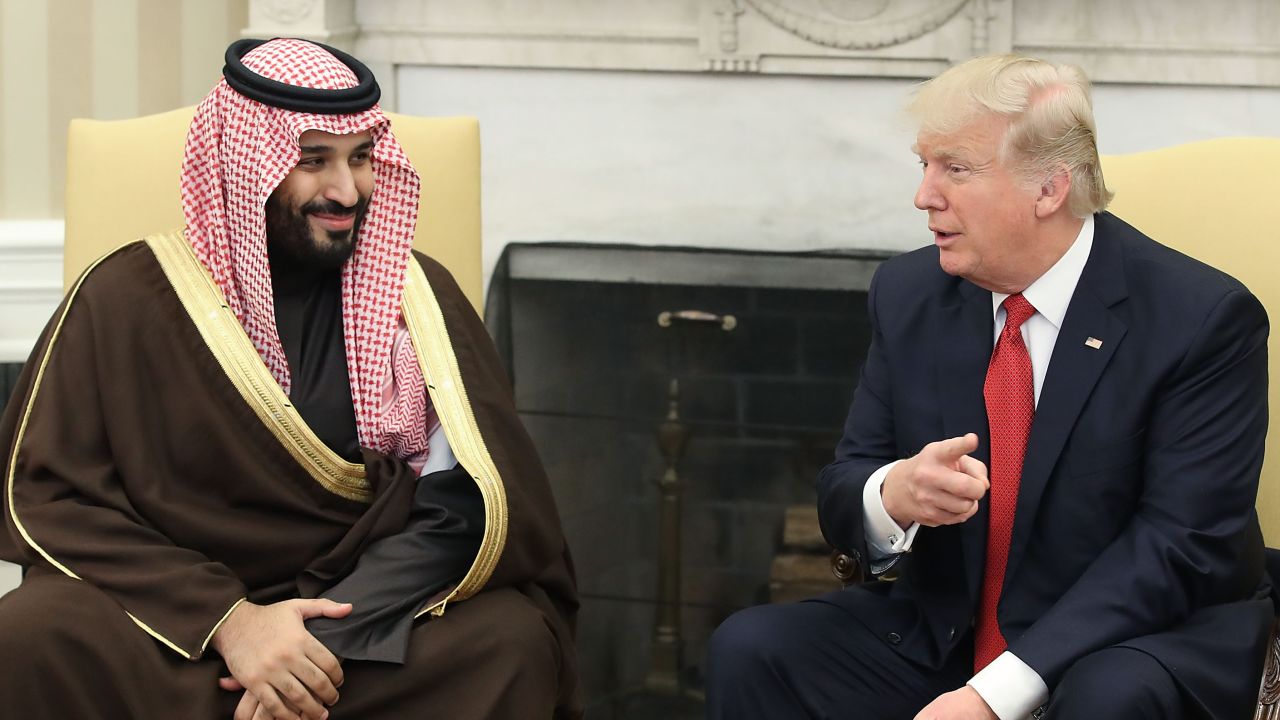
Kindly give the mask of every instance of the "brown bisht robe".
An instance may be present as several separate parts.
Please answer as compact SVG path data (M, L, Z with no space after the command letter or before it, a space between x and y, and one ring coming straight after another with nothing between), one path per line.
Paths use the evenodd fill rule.
M417 476L405 462L365 449L362 464L348 463L319 441L294 410L180 233L130 243L99 261L72 289L41 337L0 424L5 456L1 558L32 567L22 586L0 600L0 707L23 709L28 717L227 717L239 696L215 688L222 662L206 649L213 632L242 598L263 604L309 594L351 571L365 547L406 527ZM484 500L485 525L480 549L465 576L418 607L405 666L349 661L334 718L470 717L535 717L555 706L555 717L579 717L581 705L572 635L577 599L568 554L545 473L514 410L509 385L485 329L445 269L420 254L408 270L402 307L434 406L458 462L474 479Z

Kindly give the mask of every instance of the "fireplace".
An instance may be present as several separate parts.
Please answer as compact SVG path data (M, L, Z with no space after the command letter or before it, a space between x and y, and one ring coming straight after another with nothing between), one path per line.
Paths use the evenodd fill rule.
M769 600L770 566L783 544L783 524L788 508L814 506L813 480L837 442L870 334L865 311L866 289L885 252L777 253L563 243L509 244L494 272L485 317L513 380L517 407L547 466L577 570L582 598L578 642L590 718L699 717L705 644L720 621L737 609Z

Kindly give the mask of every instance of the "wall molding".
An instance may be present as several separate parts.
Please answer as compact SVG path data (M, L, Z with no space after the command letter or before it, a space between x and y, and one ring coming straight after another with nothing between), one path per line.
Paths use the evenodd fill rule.
M1269 46L1234 46L1178 44L1113 46L1084 42L1036 38L1019 41L1015 48L1018 52L1035 56L1052 57L1059 61L1081 65L1094 83L1120 83L1260 87L1280 87L1280 44Z
M254 33L341 39L385 75L393 76L399 67L436 66L924 79L974 55L1016 51L1081 65L1096 83L1280 87L1280 39L1268 30L1280 16L1272 0L1237 0L1219 23L1203 23L1204 5L1194 2L1078 0L1066 7L1048 0L652 0L644 3L585 3L580 0L541 0L517 7L504 0L471 0L467 3L429 0L249 0Z
M241 37L267 38L276 37L296 37L309 39L349 50L360 31L355 18L355 0L249 0L248 26L241 31Z
M62 298L62 271L64 224L61 219L51 220L0 220L0 362L25 362L41 331Z
M932 32L955 16L970 0L936 0L920 8L916 14L899 17L885 17L888 2L879 3L867 16L847 20L827 9L825 15L805 11L804 4L786 0L744 0L772 24L796 36L822 46L847 50L866 50L901 44Z

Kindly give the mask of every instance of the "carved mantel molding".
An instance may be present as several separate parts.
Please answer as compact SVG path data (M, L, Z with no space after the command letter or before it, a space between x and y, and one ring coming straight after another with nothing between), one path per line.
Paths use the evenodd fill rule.
M1068 5L1047 0L649 0L643 4L616 0L534 0L520 4L491 0L250 0L249 36L291 35L309 37L350 49L380 70L380 81L402 65L418 65L922 78L976 54L1016 51L1079 64L1098 82L1280 87L1280 9L1274 0L1237 0L1213 23L1203 22L1204 4L1169 0L1078 0Z
M287 25L294 25L305 19L314 10L321 4L322 0L264 0L260 4L262 15L275 23Z
M886 0L846 0L842 3L837 0L823 0L817 4L825 11L825 15L805 10L805 3L797 0L744 0L770 23L796 36L821 46L846 50L866 50L898 45L917 38L935 30L954 17L970 0L939 0L921 3L910 15L887 14L890 3ZM853 19L844 19L839 9L847 6L850 12L862 7L865 12L858 12Z
M301 37L348 49L360 32L355 19L356 0L249 0L249 26L242 31L242 37Z
M1011 46L1009 2L998 0L712 0L703 16L702 52L705 71L893 77L923 77L935 74L954 62L969 56L975 46L1007 51Z

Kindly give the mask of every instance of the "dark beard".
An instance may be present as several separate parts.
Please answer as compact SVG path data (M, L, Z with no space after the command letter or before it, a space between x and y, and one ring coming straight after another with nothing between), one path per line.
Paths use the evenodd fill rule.
M296 213L281 199L271 196L265 205L266 232L269 258L273 269L330 270L339 268L352 254L370 200L364 196L354 207L348 208L333 202L317 201L304 205ZM337 215L356 215L352 228L345 231L325 231L326 241L318 241L313 235L307 216L314 213Z

